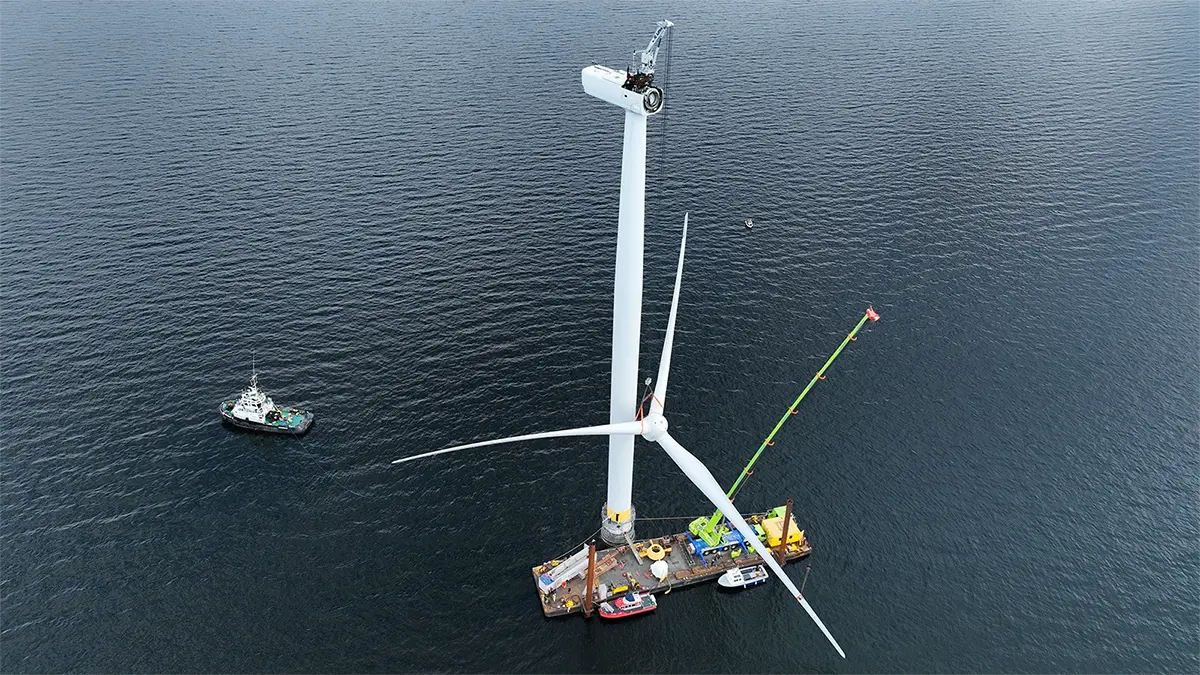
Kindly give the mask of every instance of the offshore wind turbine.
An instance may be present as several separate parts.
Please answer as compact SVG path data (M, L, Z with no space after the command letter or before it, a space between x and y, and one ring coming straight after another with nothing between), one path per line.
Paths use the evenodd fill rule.
M637 369L639 352L643 266L646 150L646 119L663 108L663 92L653 85L654 66L659 46L673 24L662 20L646 49L635 52L634 62L627 72L596 65L583 69L582 82L586 93L626 110L615 279L609 423L472 443L397 459L395 464L472 448L537 439L579 436L609 436L609 471L607 501L602 512L602 536L612 544L632 537L635 514L632 502L633 447L636 435L659 445L706 497L719 509L792 594L843 658L843 650L765 545L733 505L709 469L669 434L665 405L686 243L688 214L685 218L672 302L649 413L639 420Z
M841 656L846 657L843 650L765 545L737 510L706 466L668 433L669 424L665 416L665 406L683 266L688 217L685 213L684 225L672 302L649 413L643 419L630 421L531 434L462 445L395 460L395 464L467 449L528 440L580 436L620 436L632 443L635 435L658 444L702 493L715 505L742 535L749 546L779 578L788 590L797 600Z

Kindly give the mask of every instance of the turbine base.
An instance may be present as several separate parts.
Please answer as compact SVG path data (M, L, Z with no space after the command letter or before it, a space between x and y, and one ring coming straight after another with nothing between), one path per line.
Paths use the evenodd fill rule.
M628 518L618 522L609 518L609 510L606 503L601 510L601 525L600 536L603 541L611 545L618 545L626 543L626 539L635 538L634 524L636 519L636 508L631 505Z

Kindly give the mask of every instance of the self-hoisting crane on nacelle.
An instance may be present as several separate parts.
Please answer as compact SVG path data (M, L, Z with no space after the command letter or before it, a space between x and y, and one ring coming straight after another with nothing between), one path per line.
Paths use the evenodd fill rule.
M633 62L626 73L596 64L583 70L583 85L586 93L633 112L648 115L658 113L663 105L663 90L653 85L654 69L660 45L674 24L666 19L657 23L657 29L646 48L635 52Z
M657 23L657 29L645 50L639 50L634 53L634 60L628 72L624 88L644 94L648 89L655 93L646 97L646 107L648 112L655 112L661 107L662 95L662 88L652 87L655 65L660 44L674 23L664 20Z

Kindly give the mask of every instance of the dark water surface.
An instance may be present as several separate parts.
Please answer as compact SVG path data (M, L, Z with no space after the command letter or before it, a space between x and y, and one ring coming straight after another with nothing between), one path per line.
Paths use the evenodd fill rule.
M0 15L0 269L2 500L0 534L0 668L7 672L651 671L656 672L1196 672L1200 667L1200 22L1197 2L822 2L715 5L708 3L1 3ZM730 596L708 585L670 595L655 615L623 624L542 619L528 571L596 529L608 467L603 439L535 443L392 468L388 460L462 441L605 421L622 114L582 94L578 71L594 61L621 67L664 15L677 22L666 123L651 124L643 373L657 367L683 211L692 223L671 382L672 432L727 483L869 303L883 314L839 360L739 495L739 507L770 508L790 495L815 547L806 594L849 654L842 662L778 583ZM318 423L303 440L236 434L217 423L216 404L245 385L252 359L277 400L315 409ZM711 509L662 453L639 440L634 500L642 516L698 515ZM645 521L639 534L665 534L683 524Z

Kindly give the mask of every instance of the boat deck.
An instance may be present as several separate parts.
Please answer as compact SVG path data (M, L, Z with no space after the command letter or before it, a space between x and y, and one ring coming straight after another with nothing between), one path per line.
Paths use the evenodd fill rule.
M256 422L235 417L232 413L236 400L222 402L219 411L223 420L238 427L254 430L278 433L302 434L307 431L312 422L314 417L311 412L294 408L275 408L281 415L280 420Z
M597 571L593 596L594 604L614 598L626 592L625 586L645 592L657 593L716 579L731 568L755 565L762 562L762 558L754 553L731 557L732 550L706 555L704 560L688 551L688 537L681 533L655 538L635 541L633 549L627 544L608 549L598 549L596 553ZM531 568L535 589L539 594L544 614L548 617L561 616L582 611L586 584L586 573L568 581L564 586L543 594L537 586L538 576L549 570L557 560ZM639 555L635 550L644 550L656 543L669 550L664 559L668 565L668 574L662 582L649 572L653 560ZM791 544L787 553L787 560L798 560L811 554L811 547L806 538L798 544ZM741 552L740 546L734 550Z

